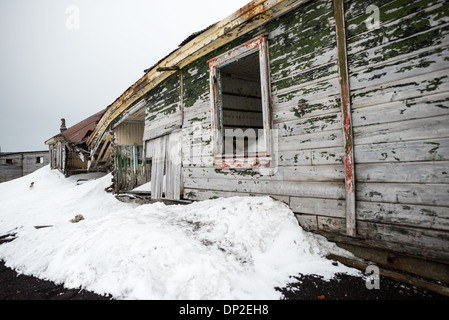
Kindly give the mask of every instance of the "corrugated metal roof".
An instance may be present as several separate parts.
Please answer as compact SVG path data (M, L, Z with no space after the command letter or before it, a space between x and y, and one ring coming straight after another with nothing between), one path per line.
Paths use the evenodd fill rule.
M105 112L106 108L95 114L85 119L71 127L59 134L53 137L54 138L58 137L62 137L68 142L72 144L82 144L87 140L94 130L98 122Z

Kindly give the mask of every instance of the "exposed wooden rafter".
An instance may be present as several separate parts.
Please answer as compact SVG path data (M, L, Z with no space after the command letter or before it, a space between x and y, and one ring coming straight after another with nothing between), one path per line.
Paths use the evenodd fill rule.
M176 66L181 69L193 61L220 47L242 35L284 14L302 4L308 0L273 0L269 1L259 0L254 0L230 16L214 25L172 53L159 63L145 73L145 75L119 97L115 102L110 105L90 138L87 142L94 153L99 146L102 138L111 122L129 107L138 101L142 96L176 71L170 71L158 72L156 69Z

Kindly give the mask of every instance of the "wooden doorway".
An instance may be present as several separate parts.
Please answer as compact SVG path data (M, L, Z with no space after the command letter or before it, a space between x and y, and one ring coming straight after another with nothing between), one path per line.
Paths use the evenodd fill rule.
M181 182L181 130L176 130L169 134L150 140L146 141L146 158L151 160L152 164L151 169L151 199L161 199L180 200L182 187Z

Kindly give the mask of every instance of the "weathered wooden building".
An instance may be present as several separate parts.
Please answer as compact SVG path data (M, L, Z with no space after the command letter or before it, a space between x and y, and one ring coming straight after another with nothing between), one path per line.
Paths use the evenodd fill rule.
M363 257L379 263L449 282L449 37L449 2L441 0L353 0L267 1L255 0L229 17L190 37L177 49L154 66L107 109L87 143L93 151L100 150L112 134L136 128L133 140L119 144L136 147L128 157L139 157L143 173L151 167L151 174L141 181L151 180L152 198L200 200L238 195L269 195L290 205L303 228L322 234ZM125 170L116 160L115 166L116 176Z
M12 180L26 175L49 164L49 155L48 151L31 151L29 152L16 152L0 153L0 183Z
M150 181L151 169L151 160L144 157L143 150L143 138L145 123L145 110L143 101L122 114L120 118L115 122L111 128L110 135L112 141L111 145L113 155L114 175L114 188L116 193L123 191L131 190L138 186Z
M83 173L89 171L95 171L99 167L103 168L102 164L100 165L92 159L91 154L86 142L94 130L99 120L106 110L102 110L69 128L66 128L65 119L61 119L60 133L44 142L49 146L50 164L52 169L57 169L67 176L79 173Z

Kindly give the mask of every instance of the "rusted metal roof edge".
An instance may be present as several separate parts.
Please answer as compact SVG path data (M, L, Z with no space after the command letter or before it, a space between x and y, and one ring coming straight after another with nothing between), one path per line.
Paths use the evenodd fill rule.
M59 140L64 140L68 143L75 145L81 144L86 142L88 138L86 135L92 127L93 131L106 110L104 109L80 121L63 132L59 133L51 138L45 141L45 144L49 145ZM80 134L84 135L80 139L76 139L72 138ZM89 137L94 133L92 132Z
M158 67L176 66L182 67L242 35L282 15L304 3L311 0L271 0L267 1L259 0L253 0L230 16L210 27L174 51L152 68L109 106L93 132L86 142L94 153L97 149L110 123L118 116L130 106L135 103L145 94L176 71L156 72ZM263 17L250 23L251 19L259 15Z

